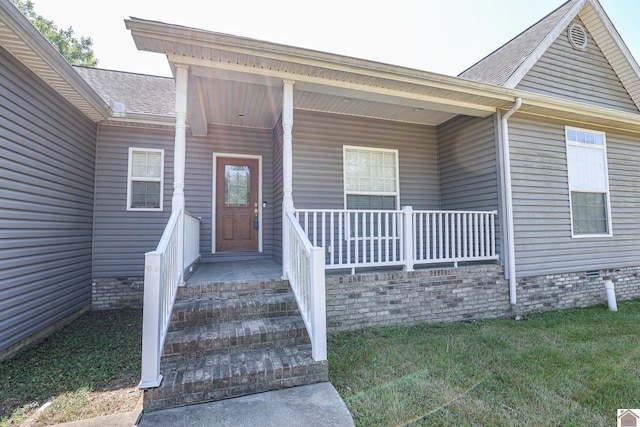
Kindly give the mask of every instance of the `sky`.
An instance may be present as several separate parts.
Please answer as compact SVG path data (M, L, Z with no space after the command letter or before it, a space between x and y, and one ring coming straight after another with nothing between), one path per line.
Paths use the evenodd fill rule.
M326 0L310 2L305 0L116 0L98 1L76 0L33 0L35 11L62 28L73 27L76 36L92 37L99 68L165 76L171 75L167 60L162 54L138 51L123 21L129 16L213 31L370 60L449 75L457 75L564 3L564 0ZM640 0L600 0L601 4L634 57L640 61Z

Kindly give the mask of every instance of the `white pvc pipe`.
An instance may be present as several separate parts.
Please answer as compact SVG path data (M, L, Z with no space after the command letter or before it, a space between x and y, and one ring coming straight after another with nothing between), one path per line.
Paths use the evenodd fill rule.
M606 280L604 283L607 297L608 307L610 311L618 311L617 309L617 305L615 293L615 288L613 282L610 280Z
M507 259L509 276L510 304L515 305L517 301L516 294L515 242L514 237L513 212L510 158L508 125L507 120L522 106L522 98L516 98L514 106L502 116L501 120L503 164L504 174L505 213L506 249L508 254Z

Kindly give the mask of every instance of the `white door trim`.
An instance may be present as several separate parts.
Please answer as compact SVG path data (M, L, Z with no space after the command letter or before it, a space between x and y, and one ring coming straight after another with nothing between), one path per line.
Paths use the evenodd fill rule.
M212 182L212 250L211 254L216 254L216 226L217 222L216 211L216 195L217 187L216 183L217 173L217 160L219 157L226 158L233 158L258 159L258 218L259 222L258 243L258 252L262 253L263 251L263 206L263 187L262 164L262 155L254 155L227 153L213 153Z

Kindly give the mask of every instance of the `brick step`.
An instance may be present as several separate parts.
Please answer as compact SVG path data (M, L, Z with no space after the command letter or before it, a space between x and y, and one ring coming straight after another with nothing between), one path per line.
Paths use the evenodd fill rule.
M169 332L166 337L162 359L162 363L184 359L196 358L205 355L223 354L260 348L273 347L284 347L310 343L304 323L300 315L294 316L241 320L212 324L197 325Z
M159 388L144 390L144 412L217 400L290 387L328 381L328 362L316 362L312 359L310 344L284 348L274 347L227 354L209 355L194 359L163 363L162 367L163 381Z
M219 297L208 299L177 301L174 306L168 331L173 331L193 326L226 322L236 320L243 320L291 316L295 316L300 314L294 294L290 293L262 294L257 294L236 298Z
M176 300L179 301L209 299L224 297L230 298L239 297L255 294L269 294L286 293L290 292L290 288L288 280L266 280L262 281L238 282L214 282L206 284L191 284L178 288Z

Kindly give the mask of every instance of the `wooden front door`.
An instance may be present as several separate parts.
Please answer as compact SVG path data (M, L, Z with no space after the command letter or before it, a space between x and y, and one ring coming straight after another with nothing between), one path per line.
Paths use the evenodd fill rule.
M257 251L259 226L258 221L258 195L259 171L257 159L217 157L216 169L216 250L221 252L228 251Z

